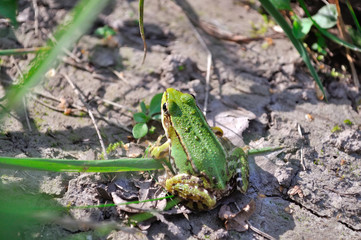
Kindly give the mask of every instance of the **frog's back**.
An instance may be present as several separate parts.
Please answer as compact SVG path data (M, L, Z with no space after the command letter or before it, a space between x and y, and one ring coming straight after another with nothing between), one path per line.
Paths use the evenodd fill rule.
M209 126L205 118L195 102L195 100L191 95L182 93L173 102L170 98L168 109L172 112L172 122L179 144L174 145L174 147L182 146L184 151L179 151L183 152L183 156L178 156L174 157L179 172L184 173L190 173L206 177L213 183L215 187L222 189L225 188L225 184L229 179L229 173L226 172L227 170L226 152ZM172 154L179 152L172 149Z

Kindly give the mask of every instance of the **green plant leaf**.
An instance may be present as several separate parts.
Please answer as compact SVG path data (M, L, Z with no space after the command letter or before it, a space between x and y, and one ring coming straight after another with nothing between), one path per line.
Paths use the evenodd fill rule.
M64 24L58 28L54 35L55 39L57 40L57 44L55 46L51 41L46 45L52 49L39 53L30 65L30 69L24 73L23 79L20 79L19 84L12 86L6 94L7 103L0 113L0 118L7 114L2 114L8 109L12 109L19 103L21 99L29 90L40 82L48 70L55 65L57 59L63 55L64 48L68 48L77 41L80 36L88 30L97 16L107 4L109 0L102 1L94 0L81 0L68 15Z
M133 128L133 130L132 130L134 138L138 139L139 138L144 137L148 132L148 127L146 123L137 123Z
M16 27L17 27L16 15L17 7L17 0L1 0L0 3L0 16L10 19L13 26Z
M351 4L350 4L349 0L346 0L346 3L352 17L356 26L357 31L360 33L361 33L361 27L356 15L353 9Z
M297 39L301 39L305 37L309 32L313 24L312 22L309 18L305 18L299 19L300 18L295 18L293 22L293 26L292 31L294 35Z
M152 99L149 107L150 116L154 116L153 115L161 112L161 102L163 94L164 93L158 93L160 94L156 94Z
M144 123L148 122L150 118L142 112L138 112L138 113L133 114L133 117L136 122L140 123Z
M145 60L147 52L147 45L145 39L144 26L143 22L144 12L144 0L139 0L139 4L138 8L139 14L139 24L140 34L143 41L143 45L144 53L142 63L143 64Z
M65 159L53 159L31 158L20 158L4 157L0 157L0 168L7 168L18 169L23 168L37 170L59 172L113 172L136 171L142 171L160 169L162 168L161 160L156 160L152 158L125 158L109 160L87 160Z
M302 58L316 82L322 92L326 100L326 96L324 90L324 89L315 69L314 68L308 55L306 50L303 45L293 34L292 30L286 21L283 17L277 10L269 1L270 0L260 0L260 1L262 5L269 14L271 15L284 31L295 47L301 56ZM301 1L303 0L298 0Z
M353 124L351 120L347 119L345 119L344 122L346 125L352 126Z
M144 114L147 114L147 108L143 100L140 104L141 110Z
M149 129L149 133L152 134L154 134L156 129L156 127L155 126L151 126Z
M287 10L291 11L292 9L290 5L290 0L271 0L269 1L273 4L276 9L281 10Z
M107 26L100 27L96 29L94 33L98 36L104 38L111 37L109 36L114 36L116 33L113 29L106 25Z
M328 4L324 6L323 6L316 14L312 16L313 20L318 23L320 27L326 29L331 28L336 25L337 21L337 15L338 17L336 6L335 4Z
M322 34L330 39L336 43L355 51L361 52L361 48L353 44L347 42L337 37L325 30L316 22L315 22L307 9L306 4L305 6L304 0L298 0L298 1L303 9L307 15L313 22L314 25Z

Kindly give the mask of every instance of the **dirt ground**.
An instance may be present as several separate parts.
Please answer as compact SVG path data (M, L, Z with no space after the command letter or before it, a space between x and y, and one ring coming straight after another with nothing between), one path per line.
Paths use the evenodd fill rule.
M327 91L328 102L318 100L313 81L295 49L286 37L277 38L266 48L264 39L241 45L216 39L198 30L213 56L213 73L211 77L207 116L210 125L223 127L225 135L236 145L248 144L252 149L268 146L285 146L282 151L250 158L250 188L246 195L235 193L223 200L223 204L242 207L252 199L256 201L256 210L249 222L255 227L277 239L361 239L361 119L355 103L361 96L351 84L322 75ZM74 63L74 57L67 56L59 64L55 76L47 78L28 95L26 104L31 126L30 131L23 110L14 111L1 125L0 152L1 156L54 158L100 159L101 149L94 126L88 116L68 116L47 107L43 103L56 107L58 103L43 97L43 95L70 99L77 105L83 105L62 74L67 74L86 96L89 104L108 121L98 119L97 123L106 145L121 141L129 144L129 151L119 148L110 157L135 156L142 154L147 144L145 139L135 142L130 137L133 123L131 110L139 110L140 101L148 103L152 97L170 87L194 94L201 108L204 104L207 51L198 40L194 29L182 10L172 1L146 1L144 18L148 52L147 59L142 66L143 48L137 23L137 1L114 1L99 17L91 31L80 39L72 52L80 62ZM51 196L63 205L92 205L112 201L124 201L158 195L159 189L151 180L148 173L104 174L53 173L30 171L17 171L0 169L2 183L16 182L23 189L32 193L40 192ZM73 237L96 239L265 239L251 230L241 233L226 230L218 215L219 207L211 211L188 214L188 219L182 214L158 216L158 220L140 225L142 232L120 229L100 238L89 226L48 224L33 238L54 239ZM12 33L8 28L1 28L0 49L41 46L71 8L75 1L38 0L39 28L38 36L34 31L34 8L30 1L20 1L18 17L21 27ZM231 0L218 1L201 0L190 3L200 18L228 31L252 37L253 26L262 26L264 20L256 10ZM103 222L114 220L121 223L130 209L114 208L96 209L72 210L71 214L76 220ZM2 57L0 95L4 95L9 82L13 81L19 74L14 62L24 71L34 55L30 54L26 56ZM94 35L95 27L107 25L118 31L112 40L116 45L110 46ZM112 101L126 107L120 108L102 104L99 98ZM154 141L163 131L157 123L157 131L146 140ZM353 125L344 123L348 118ZM336 124L340 129L334 132Z

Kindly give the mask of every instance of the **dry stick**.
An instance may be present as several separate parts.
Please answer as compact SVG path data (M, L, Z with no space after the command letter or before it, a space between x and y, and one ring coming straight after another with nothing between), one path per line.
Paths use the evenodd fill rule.
M101 145L103 151L103 155L106 160L108 159L108 157L106 151L105 146L98 128L96 123L95 120L95 119L91 110L91 106L88 105L85 100L83 95L78 89L78 88L66 74L62 74L65 79L66 79L73 89L83 104L87 109L87 111L92 121L99 139L99 141Z
M200 34L195 27L195 17L193 17L191 13L193 11L187 11L188 9L186 6L186 4L182 4L183 1L176 1L179 6L181 6L183 11L187 17L198 40L207 53L207 63L206 78L205 93L205 97L203 109L203 114L206 116L208 102L209 92L209 85L211 73L212 59L212 54L204 40ZM199 24L196 25L199 26Z
M61 101L53 96L51 95L46 94L39 92L35 90L33 93L44 98L46 98L60 103ZM87 110L82 107L72 103L71 106L80 111L87 112Z
M247 219L246 222L249 226L249 228L261 236L267 239L272 240L276 240L276 239L269 235L263 232L257 228L251 225L251 224Z
M338 18L337 25L340 35L341 38L345 40L350 41L350 40L345 30L346 28L342 18L341 12L338 0L335 0L336 7L338 14ZM360 86L360 85L356 69L355 67L353 58L351 57L350 50L349 48L346 48L346 57L349 62L351 69L353 80L356 87L359 88Z
M25 95L22 99L22 101L24 109L24 113L25 117L28 127L29 131L31 132L32 130L28 114L27 109L26 101L25 99ZM24 78L24 77L21 70L19 66L13 57L14 56L11 56L11 60L15 66L17 71L20 76L21 82Z
M32 128L30 122L27 109L26 106L27 106L26 102L26 98L25 96L21 99L23 100L24 112L25 116L29 131L32 132Z
M175 1L183 10L188 16L191 21L192 21L194 25L200 28L208 34L216 38L223 40L235 42L240 44L242 43L246 43L257 40L262 40L266 38L284 38L284 34L282 33L277 33L271 34L267 36L253 37L249 37L237 34L234 34L230 32L220 29L216 26L213 24L204 21L198 18L197 14L195 12L189 3L185 0L175 0Z
M70 57L75 61L78 63L81 63L81 60L71 52L67 49L66 48L62 48L62 49L65 53L66 54ZM55 43L57 43L57 41L53 35L51 34L53 33L49 33L48 36L51 40L52 41Z
M97 100L101 101L101 102L109 104L119 108L122 109L133 112L135 112L134 110L124 105L121 105L117 103L113 102L109 100L103 99L97 96L93 97Z
M32 3L33 3L34 13L34 22L35 34L37 37L38 33L38 14L39 16L38 12L39 13L38 9L37 0L33 0Z
M101 116L101 115L96 113L95 116L98 120L99 119L103 120L110 124L116 126L114 127L118 127L131 134L132 132L131 130L119 124L112 121L107 117ZM52 105L47 104L44 102L34 97L32 97L32 99L41 104L53 110L60 112L64 112L64 109L57 108L52 106ZM38 92L35 91L34 94L50 99L57 102L59 102L61 101L55 98L55 97ZM80 111L87 112L87 110L82 107L79 106L74 104L71 104L71 106ZM128 116L127 114L126 116ZM131 117L130 115L129 117Z
M303 168L304 172L306 169L304 162L304 155L303 142L302 140L301 153L301 164ZM298 132L300 136L302 139L303 141L304 137L302 133L301 125L299 124L297 124Z
M32 98L35 102L39 102L38 103L51 109L58 112L62 112L63 114L64 110L53 106L42 101L32 96L31 95L31 100Z

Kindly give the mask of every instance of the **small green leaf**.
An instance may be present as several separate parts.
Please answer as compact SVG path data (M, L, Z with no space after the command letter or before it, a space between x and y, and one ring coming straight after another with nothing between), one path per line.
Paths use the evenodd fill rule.
M10 19L12 24L16 27L17 27L16 15L17 5L17 0L1 0L0 3L0 16Z
M150 135L151 134L155 133L156 127L155 126L151 126L149 130Z
M97 28L95 31L95 34L100 37L105 38L115 35L116 33L113 29L106 25L107 26Z
M332 133L341 131L341 128L337 125L335 125L332 129L331 131Z
M153 116L152 115L152 119L156 120L160 120L161 118L161 114L159 114L161 113L157 114Z
M330 4L323 6L313 17L312 15L313 20L322 28L327 29L331 28L336 25L337 21L337 15L338 17L336 6L335 4Z
M149 109L150 113L151 116L157 113L160 113L161 111L161 102L163 94L164 93L161 93L157 94L152 98Z
M133 117L136 122L141 123L145 123L149 121L149 117L142 112L138 112L138 113L133 114Z
M287 10L291 11L292 10L290 4L290 0L270 0L270 2L277 8L275 9L282 10Z
M147 114L147 108L143 100L140 104L141 109L144 114Z
M145 136L148 132L148 127L146 123L137 123L133 128L132 132L134 137L135 138L137 139Z
M306 36L309 32L313 24L311 19L307 18L301 18L303 19L295 18L293 22L293 26L292 31L294 35L297 39L301 39Z
M353 125L352 121L348 119L345 119L344 122L345 124L350 126Z

